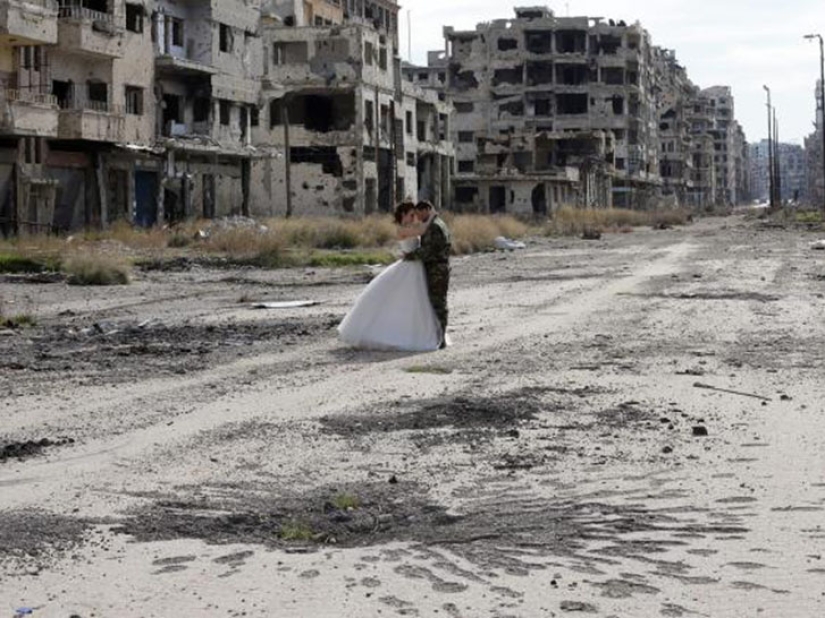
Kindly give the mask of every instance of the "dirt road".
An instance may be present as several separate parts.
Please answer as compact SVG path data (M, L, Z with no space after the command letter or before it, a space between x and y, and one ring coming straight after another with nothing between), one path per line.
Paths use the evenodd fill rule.
M0 289L4 313L31 313L38 326L0 334L0 617L26 606L42 617L303 616L435 616L462 617L605 616L816 617L825 612L825 253L809 249L816 236L731 217L701 221L687 228L608 236L603 241L537 240L525 250L455 259L451 302L452 348L427 355L358 352L337 343L334 328L370 275L369 270L221 271L185 264L171 271L142 272L130 286L100 290L7 278ZM313 300L320 305L293 309L252 309L259 300Z

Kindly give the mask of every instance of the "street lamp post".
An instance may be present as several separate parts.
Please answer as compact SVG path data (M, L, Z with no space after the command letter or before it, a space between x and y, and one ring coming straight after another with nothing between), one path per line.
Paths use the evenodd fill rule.
M768 127L768 169L769 191L769 204L770 208L773 208L775 194L774 189L773 156L772 135L773 137L771 112L772 108L771 101L771 92L769 87L765 85L762 86L767 93L767 105Z
M822 35L818 34L810 34L803 37L809 40L818 39L820 50L820 108L823 118L822 125L820 129L822 133L822 157L823 179L823 213L825 217L825 48Z
M779 125L776 116L776 109L774 106L773 113L774 141L774 184L776 195L776 203L778 207L781 207L783 203L781 169L781 150L779 138Z

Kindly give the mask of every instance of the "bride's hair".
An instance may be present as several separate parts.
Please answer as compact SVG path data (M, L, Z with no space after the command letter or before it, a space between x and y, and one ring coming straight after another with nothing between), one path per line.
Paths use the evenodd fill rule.
M394 212L394 219L396 224L400 225L402 221L404 216L411 211L415 210L416 206L412 201L407 200L397 205Z

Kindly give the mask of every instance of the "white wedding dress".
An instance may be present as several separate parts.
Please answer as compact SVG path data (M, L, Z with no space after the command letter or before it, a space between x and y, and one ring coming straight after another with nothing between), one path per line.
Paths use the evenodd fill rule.
M437 350L442 340L441 328L429 299L424 268L420 261L407 261L400 259L388 267L372 280L360 295L338 328L340 339L353 347L369 349L421 352ZM416 249L421 241L418 237L401 241L401 252L407 253Z

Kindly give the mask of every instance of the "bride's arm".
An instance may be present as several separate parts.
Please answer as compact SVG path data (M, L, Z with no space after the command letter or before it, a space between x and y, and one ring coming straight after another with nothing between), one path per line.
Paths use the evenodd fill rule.
M407 226L403 226L399 227L398 232L398 238L404 240L412 237L421 236L426 230L426 224L417 224L415 225Z

